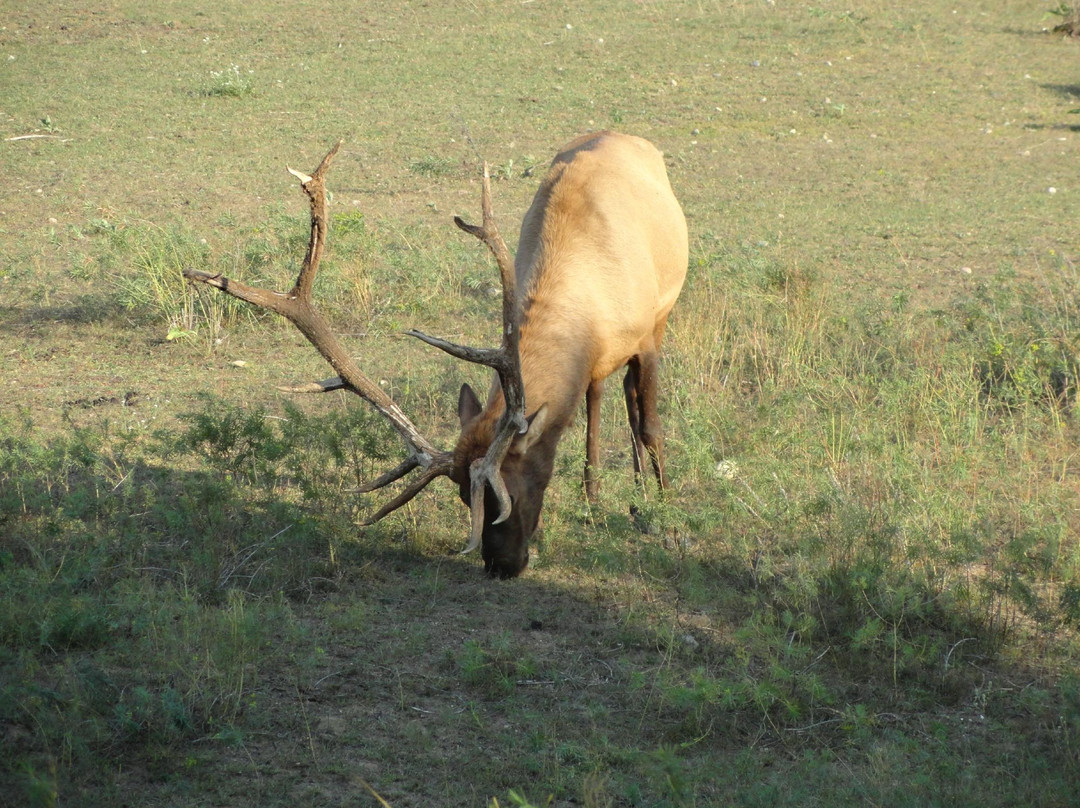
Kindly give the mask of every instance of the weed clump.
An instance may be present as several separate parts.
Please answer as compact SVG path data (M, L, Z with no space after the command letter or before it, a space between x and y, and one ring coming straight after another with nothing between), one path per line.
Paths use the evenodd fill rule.
M1070 266L1064 265L1062 273L1046 279L1041 287L1019 281L1006 273L991 283L980 284L972 300L957 307L964 328L957 338L970 346L982 397L988 404L1010 410L1031 406L1054 406L1069 410L1075 405L1080 375L1080 280Z

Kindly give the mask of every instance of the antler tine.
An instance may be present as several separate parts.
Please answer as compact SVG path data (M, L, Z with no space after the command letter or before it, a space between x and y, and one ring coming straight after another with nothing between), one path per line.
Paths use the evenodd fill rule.
M504 318L508 311L507 302L511 303L510 310L515 304L514 295L505 295L506 291L516 292L516 279L513 259L496 225L492 201L489 165L485 162L483 168L482 191L482 226L478 227L467 223L459 217L454 217L455 225L482 241L493 254L500 271L504 292Z
M348 489L348 493L369 493L384 487L402 478L419 465L419 461L414 455L410 455L397 466L381 475L377 478L352 489Z
M312 287L325 246L328 227L328 218L326 210L325 175L343 143L340 139L325 156L311 177L289 168L289 172L298 178L311 203L311 234L308 248L293 290L293 295L301 299L310 300Z
M431 482L441 476L448 476L453 469L453 457L451 453L441 453L433 461L408 487L362 522L361 526L371 526L393 511L398 509L410 501ZM409 460L373 482L360 487L355 491L362 492L373 491L394 481L415 468L416 464L409 465Z
M389 420L406 444L409 456L404 462L361 490L374 490L399 479L415 468L421 467L425 470L408 489L377 512L366 524L371 524L411 499L437 476L449 476L448 454L434 448L392 399L360 369L336 337L328 323L311 302L312 288L325 247L329 225L324 177L343 143L339 141L326 155L311 177L290 167L289 172L298 179L310 202L311 232L307 252L292 290L287 293L274 292L250 286L217 274L191 269L184 269L185 278L206 284L253 305L273 311L290 320L337 372L338 377L285 389L295 392L324 391L346 388L367 401Z

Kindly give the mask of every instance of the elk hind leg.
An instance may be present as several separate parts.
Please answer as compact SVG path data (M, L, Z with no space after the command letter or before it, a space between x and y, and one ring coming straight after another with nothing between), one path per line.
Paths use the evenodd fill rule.
M657 408L658 354L654 351L641 353L630 360L624 383L628 416L633 439L635 476L639 476L644 465L644 457L648 456L659 487L662 491L666 486L662 451L663 443L662 428Z
M639 482L646 450L641 438L641 410L639 392L640 363L636 355L627 362L627 371L623 382L627 414L631 435L631 447L635 482Z

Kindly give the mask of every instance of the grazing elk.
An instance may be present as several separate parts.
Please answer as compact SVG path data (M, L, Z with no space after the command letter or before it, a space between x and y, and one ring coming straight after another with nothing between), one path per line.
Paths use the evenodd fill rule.
M410 485L365 522L371 524L406 503L436 477L447 476L459 485L462 500L471 508L472 525L466 553L480 545L487 573L504 578L519 575L528 563L528 544L539 523L544 493L552 475L556 447L584 396L587 410L586 495L593 501L597 492L600 399L605 378L625 365L624 391L631 430L635 474L640 474L647 456L660 487L665 487L660 420L657 411L658 353L668 316L680 292L687 268L688 248L685 218L669 184L661 152L643 139L609 131L582 136L566 145L553 161L523 221L516 260L512 258L495 225L486 166L484 177L481 227L454 221L489 246L499 267L503 286L503 347L485 350L459 346L413 331L407 332L455 356L491 366L498 372L483 406L469 385L462 385L457 406L462 432L453 452L436 451L385 393L359 370L310 301L311 288L327 235L324 175L340 144L333 148L311 178L294 171L311 201L311 242L294 289L287 295L269 292L196 270L185 270L186 276L288 317L337 371L339 377L290 390L350 389L370 402L391 421L410 449L406 461L360 489L365 492L383 487L418 467L423 469Z

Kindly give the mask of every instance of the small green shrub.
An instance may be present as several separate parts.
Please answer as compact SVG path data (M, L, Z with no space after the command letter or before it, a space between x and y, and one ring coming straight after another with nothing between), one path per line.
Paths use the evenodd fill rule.
M224 474L232 475L249 483L273 490L283 460L290 454L292 448L282 437L281 433L263 408L250 411L203 397L206 407L201 411L182 414L180 418L188 427L174 438L174 447L189 452L203 455L213 468Z
M472 640L465 641L454 661L464 681L493 697L505 698L515 690L518 680L530 678L535 675L535 664L528 654L522 654L515 647L509 635L501 635L489 647Z
M232 64L228 68L218 71L210 71L211 83L201 90L201 94L209 97L228 98L240 98L252 95L254 91L253 71L248 70L245 74L238 65Z

